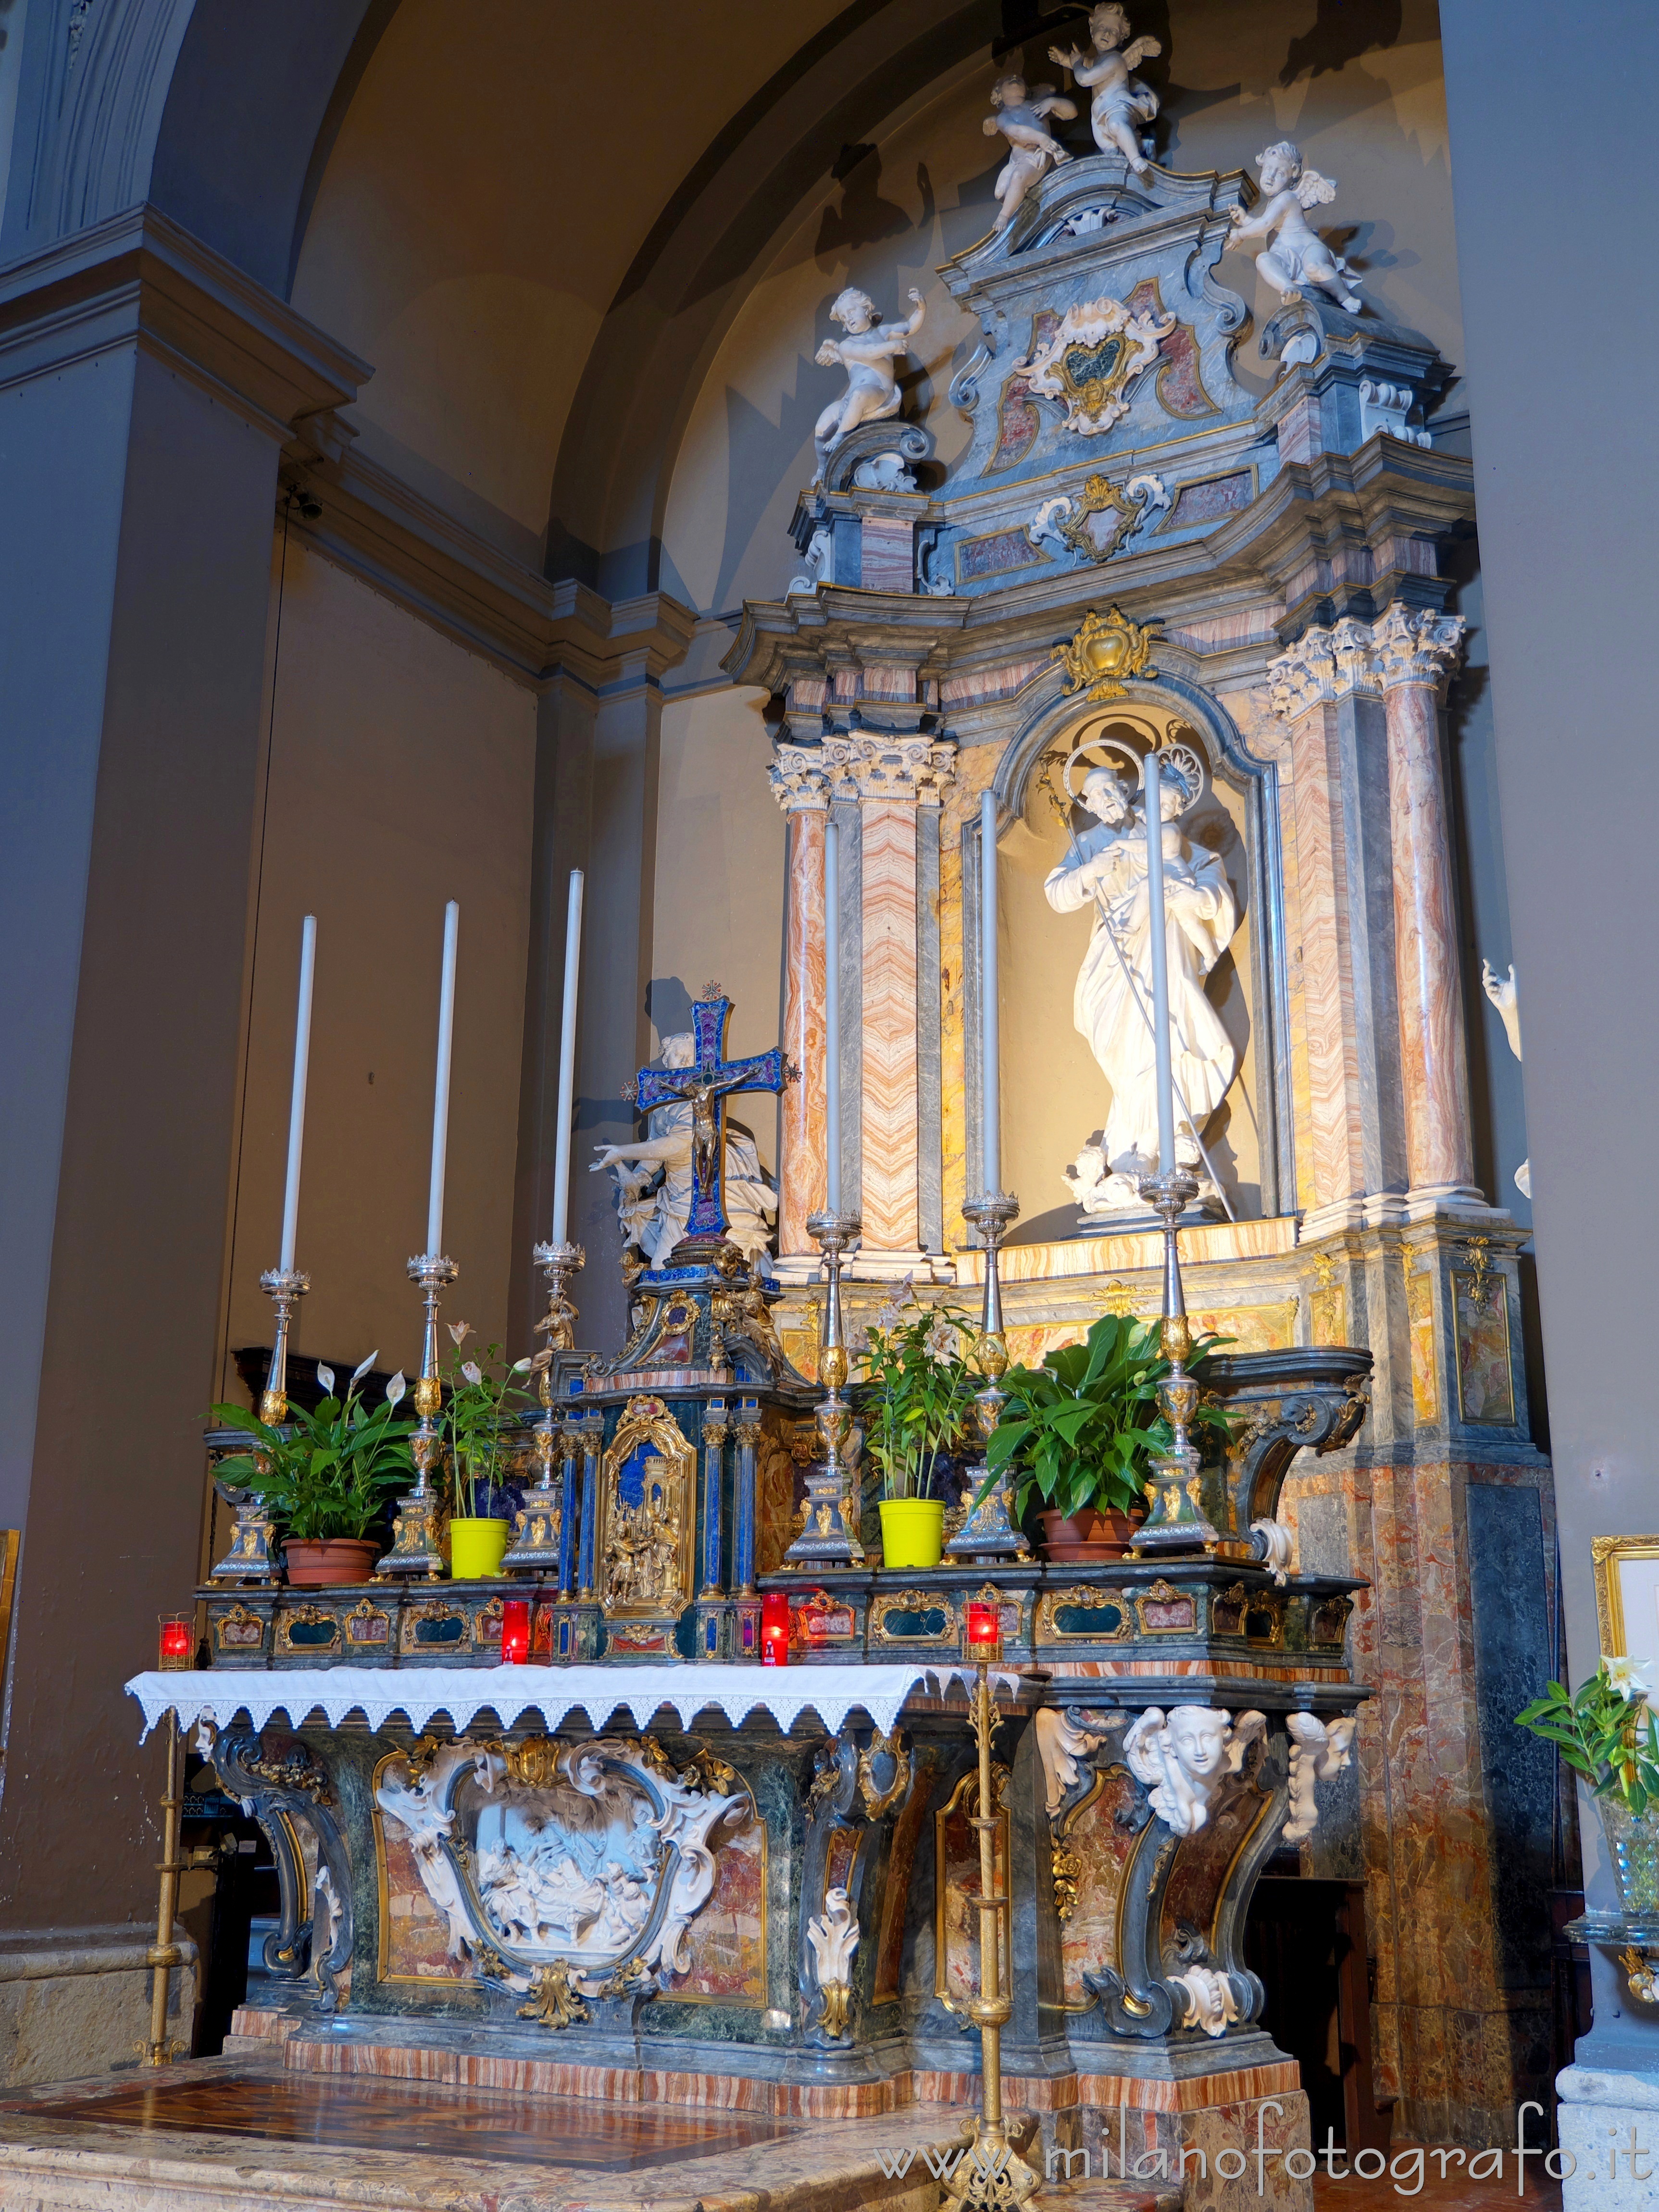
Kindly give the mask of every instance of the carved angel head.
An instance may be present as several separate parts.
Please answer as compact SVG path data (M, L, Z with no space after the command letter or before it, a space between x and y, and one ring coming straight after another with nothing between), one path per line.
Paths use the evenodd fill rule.
M830 310L830 319L841 325L854 336L871 329L878 319L878 311L870 296L857 287L850 286L842 291Z
M1294 184L1302 173L1303 163L1299 150L1292 142L1282 141L1267 147L1256 157L1263 191L1270 196Z
M1231 1716L1225 1711L1181 1705L1170 1713L1168 1723L1171 1750L1191 1777L1205 1778L1217 1771L1224 1763L1230 1732Z
M1027 81L1017 72L1008 72L996 81L991 90L990 99L993 107L1000 110L1021 106L1026 103L1029 89Z
M1130 27L1125 9L1115 0L1106 0L1106 3L1092 8L1089 20L1090 34L1096 49L1104 53L1122 46L1128 40Z

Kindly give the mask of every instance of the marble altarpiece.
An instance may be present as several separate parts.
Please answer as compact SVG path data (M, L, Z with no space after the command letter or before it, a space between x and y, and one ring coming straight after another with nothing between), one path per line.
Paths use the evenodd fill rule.
M1261 191L1245 176L1133 174L1116 150L1040 169L1010 218L939 271L983 337L949 388L971 440L945 472L926 422L865 422L833 446L793 519L805 569L777 602L749 604L726 669L781 702L771 782L789 821L786 1042L810 1076L783 1103L778 1249L782 1341L810 1374L821 1322L805 1218L822 1200L823 829L840 823L842 1176L864 1212L851 1311L867 1319L907 1273L973 1301L981 1270L961 1215L979 1159L979 798L993 790L1002 847L1004 1177L1041 1230L1003 1253L1011 1352L1024 1358L1079 1335L1101 1308L1158 1312L1157 1246L1139 1224L1063 1206L1073 1153L1105 1119L1105 1089L1054 1031L1051 1058L1011 1054L1009 1006L1037 961L1074 963L1079 942L1018 912L1019 840L1062 860L1048 764L1100 731L1139 744L1174 734L1201 749L1211 799L1186 827L1225 856L1239 921L1208 988L1238 1040L1240 1064L1210 1138L1234 1170L1233 1211L1182 1231L1189 1310L1243 1351L1353 1344L1371 1352L1370 1415L1357 1443L1301 1471L1286 1498L1304 1565L1365 1577L1376 1594L1356 1629L1390 1721L1357 1740L1361 1784L1346 1826L1313 1845L1319 1869L1368 1876L1377 1973L1378 2080L1430 2131L1474 2125L1537 2085L1546 2043L1547 1969L1504 1937L1509 1863L1479 1778L1507 1743L1508 1709L1481 1682L1512 1602L1542 1649L1553 1605L1547 1466L1532 1443L1522 1356L1518 1226L1476 1186L1443 711L1463 650L1448 556L1474 514L1471 464L1425 428L1454 374L1426 340L1372 315L1309 222L1336 190L1283 145L1263 153ZM1079 1084L1067 1147L1010 1158L1019 1099L1063 1064ZM1218 267L1237 232L1282 301L1259 333ZM1146 641L1143 665L1109 643L1085 666L1077 648L1109 628ZM1233 374L1247 338L1273 382L1260 398ZM1550 1806L1528 1808L1529 1864L1547 1850ZM1454 1858L1477 1869L1474 1894L1435 1870Z
M205 1593L213 1667L197 1683L222 1777L264 1822L283 1869L281 2006L241 2018L303 2066L482 2040L550 2089L634 2078L672 2098L738 2075L758 2108L836 2117L924 2094L973 2099L977 1778L950 1676L968 1598L992 1578L1008 1659L1023 1666L992 1776L1011 1897L1010 2094L1092 2142L1108 2110L1172 2148L1298 2103L1241 1948L1250 1888L1276 1847L1368 1883L1376 1966L1377 2079L1419 2139L1480 2138L1534 2086L1540 1996L1496 1930L1505 1871L1479 1781L1491 1727L1480 1664L1495 1607L1544 1608L1541 1460L1528 1440L1514 1223L1474 1187L1440 715L1462 644L1440 556L1473 515L1469 465L1421 428L1451 373L1423 340L1291 286L1258 343L1275 380L1258 400L1232 373L1249 316L1216 271L1252 185L1130 166L1110 68L1095 106L1105 151L1062 161L1029 142L1006 79L996 127L1024 162L998 228L941 272L985 334L951 388L973 437L942 481L928 431L895 404L906 325L849 292L833 354L861 403L828 407L792 534L805 571L778 602L747 604L726 672L781 702L770 779L790 828L781 1048L727 1064L724 994L705 992L689 1040L638 1079L647 1133L615 1153L634 1255L629 1342L591 1361L562 1334L547 1419L523 1438L538 1499L499 1584ZM1206 1379L1243 1417L1231 1451L1194 1476L1217 1547L1065 1571L1020 1559L881 1574L868 1556L791 1576L785 1557L818 1392L818 1259L807 1220L824 1202L827 1050L841 1072L841 1181L863 1222L847 1286L854 1327L903 1281L974 1304L983 1262L962 1225L980 1164L979 945L1007 921L1003 1000L1020 999L1024 961L1073 978L1093 940L1044 885L1084 860L1134 928L1134 770L1153 742L1188 762L1165 846L1209 934L1186 980L1217 1016L1202 1051L1218 1108L1197 1117L1218 1174L1182 1243L1192 1319L1233 1340ZM1156 1240L1127 1206L1079 1206L1091 1138L1113 1123L1100 1025L1054 1051L1004 1048L1004 1098L1054 1091L1053 1157L1009 1158L1034 1234L1005 1251L1009 1346L1016 1358L1079 1335L1101 1310L1158 1311ZM787 1589L818 1684L821 1734L744 1701L640 1687L628 1729L603 1668L737 1670L751 1660L762 1590ZM748 1157L711 1144L748 1208L736 1243L699 1216L711 1098L757 1085L781 1097L775 1280L754 1254L770 1204ZM543 1719L489 1706L507 1597L528 1600ZM838 823L840 1034L824 1037L825 828ZM1008 866L1005 917L978 911L980 799L989 791ZM854 1669L942 1663L946 1676L859 1708ZM1327 282L1286 207L1255 230L1306 284ZM343 1662L365 1671L303 1723L297 1710Z

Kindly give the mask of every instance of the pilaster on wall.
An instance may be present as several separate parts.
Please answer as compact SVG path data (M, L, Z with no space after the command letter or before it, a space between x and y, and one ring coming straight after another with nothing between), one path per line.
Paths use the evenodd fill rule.
M787 1100L780 1212L780 1259L798 1258L809 1249L804 1224L823 1188L826 1146L837 1139L823 1123L824 901L822 824L826 806L857 812L858 1051L842 1057L855 1081L843 1084L843 1110L859 1119L858 1186L864 1238L853 1272L902 1273L929 1265L923 1237L939 1241L939 934L936 910L939 801L954 773L955 742L928 732L854 729L825 734L813 745L781 744L769 773L775 793L792 819L786 987L786 1048L809 1073L795 1102Z
M1437 713L1462 647L1462 619L1395 603L1374 623L1352 617L1309 629L1269 670L1272 703L1290 730L1310 1112L1304 1164L1312 1199L1303 1232L1310 1237L1430 1212L1486 1211L1474 1184L1450 848Z

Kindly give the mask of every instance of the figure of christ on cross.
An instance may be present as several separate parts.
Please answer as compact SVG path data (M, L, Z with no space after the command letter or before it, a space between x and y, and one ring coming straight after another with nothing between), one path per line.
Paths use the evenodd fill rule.
M724 1198L726 1101L736 1093L758 1091L775 1094L800 1074L779 1049L729 1062L723 1055L732 1001L713 983L693 1006L693 1054L690 1066L641 1068L628 1093L641 1113L662 1107L689 1106L691 1111L691 1194L684 1233L669 1257L670 1264L688 1265L709 1257L726 1242L728 1225ZM595 1168L647 1156L648 1145L607 1147Z

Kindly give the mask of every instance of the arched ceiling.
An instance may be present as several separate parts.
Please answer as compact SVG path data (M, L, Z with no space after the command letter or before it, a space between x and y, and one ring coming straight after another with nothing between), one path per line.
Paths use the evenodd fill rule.
M340 125L318 188L295 280L294 305L376 366L354 416L366 446L505 549L539 562L559 446L596 335L655 228L731 120L832 25L830 42L883 9L830 0L692 0L670 15L631 19L626 33L605 10L538 0L491 0L489 8L458 11L448 0L402 0L375 47Z

